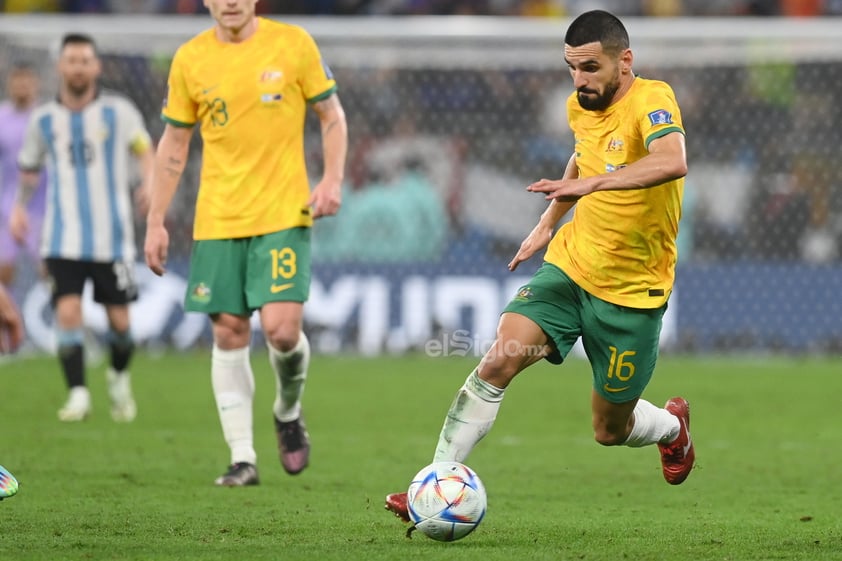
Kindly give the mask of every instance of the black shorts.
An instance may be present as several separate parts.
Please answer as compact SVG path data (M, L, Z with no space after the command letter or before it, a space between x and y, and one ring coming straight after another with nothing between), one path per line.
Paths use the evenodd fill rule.
M138 298L138 291L134 273L134 264L130 262L97 262L50 258L46 258L45 263L51 287L51 302L54 307L59 297L67 295L82 295L86 280L90 279L93 283L94 292L93 297L96 303L118 305L130 303Z

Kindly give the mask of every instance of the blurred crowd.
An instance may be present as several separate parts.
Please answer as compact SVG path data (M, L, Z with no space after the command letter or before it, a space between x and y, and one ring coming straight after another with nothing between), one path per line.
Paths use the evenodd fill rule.
M842 159L842 144L836 124L842 121L842 110L834 100L842 97L842 82L834 73L839 64L815 62L662 69L639 67L641 75L667 80L677 92L688 136L689 173L679 242L682 262L756 259L825 263L842 259L842 172L834 163ZM354 143L348 178L350 190L365 192L372 183L382 189L400 185L420 169L444 204L452 239L464 239L469 255L483 252L481 248L511 254L543 208L543 201L522 196L522 186L539 177L559 177L573 148L563 105L573 86L563 70L488 69L467 70L423 69L383 69L372 71L338 68ZM413 205L398 205L395 214L411 221ZM507 208L506 219L500 221L499 208Z
M364 262L481 261L491 254L510 255L545 206L540 198L524 196L523 186L540 177L559 177L573 148L565 113L565 99L573 88L565 68L478 67L454 69L430 67L416 68L332 64L340 86L351 138L344 211L339 217L322 222L313 246L322 261L358 260ZM658 68L638 67L640 75L667 80L676 91L688 136L689 173L680 236L681 261L777 260L822 263L842 261L842 168L834 164L842 159L842 139L838 125L842 120L842 82L837 61L813 61ZM169 61L121 55L105 55L104 85L123 92L144 92L136 97L154 137L160 135L162 124L158 117ZM318 122L312 119L308 136L309 169L314 178L320 174ZM188 239L190 225L181 219L171 226ZM175 206L191 207L193 194L186 189ZM198 169L187 168L184 179L192 185L198 183ZM501 221L499 208L506 208L506 219Z
M510 256L545 205L540 198L524 197L523 186L540 177L559 177L573 148L565 116L565 100L573 86L563 66L478 65L455 69L433 64L418 66L369 65L363 57L357 63L330 64L339 81L351 138L344 209L338 218L324 221L317 231L314 248L325 262L348 260L367 262L480 262L491 254ZM837 60L760 63L742 60L665 68L635 68L643 76L667 80L676 91L688 136L688 155L690 162L680 240L681 261L777 260L819 263L842 262L842 168L834 164L841 160L842 81ZM433 0L309 0L305 2L263 0L258 4L264 11L279 6L293 13L332 13L430 13L484 6L487 14L542 5L554 5L559 12L601 5L621 12L677 2L556 0L551 2L501 0L437 2ZM154 137L159 137L163 125L158 117L169 65L168 57L104 54L104 86L133 94ZM121 11L198 11L201 1L124 0L110 2ZM686 0L677 3L701 13L716 5L778 13L787 2L731 2ZM309 170L314 177L319 174L318 122L310 122ZM109 2L76 0L62 3L83 11ZM189 209L193 203L191 190L183 190L173 207ZM198 184L198 169L188 165L184 180L192 186ZM188 240L191 225L180 219L171 226ZM827 10L831 2L810 4ZM506 219L501 221L499 208L506 208ZM49 7L48 0L28 3Z
M842 0L260 0L258 10L264 14L330 15L472 15L562 17L597 8L606 9L622 16L735 16L742 15L803 17L842 14ZM115 13L180 14L206 13L202 0L0 0L0 6L4 12Z

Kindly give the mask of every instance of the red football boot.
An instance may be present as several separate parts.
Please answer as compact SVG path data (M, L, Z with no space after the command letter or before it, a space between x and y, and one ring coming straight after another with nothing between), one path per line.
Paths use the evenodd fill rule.
M393 493L386 496L385 504L385 508L393 513L405 522L410 522L410 518L408 513L407 496L407 492L403 492L399 493Z
M679 435L674 441L666 444L658 444L661 456L663 476L667 482L673 485L681 484L688 476L694 465L695 453L689 430L690 420L690 411L689 404L684 398L675 397L667 401L665 409L678 418L680 425Z

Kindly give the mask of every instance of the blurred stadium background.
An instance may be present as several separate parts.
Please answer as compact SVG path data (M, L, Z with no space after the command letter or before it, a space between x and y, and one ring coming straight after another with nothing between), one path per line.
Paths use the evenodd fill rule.
M265 0L258 4L264 14L304 26L314 35L337 78L349 122L350 148L344 206L339 217L319 221L314 230L315 279L306 313L307 328L317 352L400 353L415 350L477 357L492 340L499 310L538 263L527 263L513 276L505 265L544 207L544 200L523 190L533 179L560 176L573 147L563 104L572 87L562 56L563 36L570 16L597 6L623 16L631 35L637 73L671 83L683 111L690 165L681 230L678 278L664 336L664 352L842 354L842 106L842 19L842 1L582 0L529 1ZM62 33L88 31L98 40L105 63L102 85L128 94L142 109L155 140L164 128L158 116L171 56L179 44L210 24L198 1L6 1L0 20L0 78L17 58L33 61L41 71L45 99L56 90L52 58ZM181 310L199 165L199 138L169 219L172 243L169 274L160 280L137 263L143 294L133 310L135 335L151 348L185 348L210 344L207 320ZM50 350L53 344L46 288L39 283L36 263L23 262L14 291L26 314L31 350ZM314 118L307 137L311 175L318 176L320 139ZM103 312L88 301L85 312L92 334L106 330Z

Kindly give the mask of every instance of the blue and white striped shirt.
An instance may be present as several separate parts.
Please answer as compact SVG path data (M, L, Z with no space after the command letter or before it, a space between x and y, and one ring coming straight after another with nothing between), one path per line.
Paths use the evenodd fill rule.
M44 104L33 111L18 161L21 170L40 170L46 160L48 175L47 202L41 241L41 257L100 262L124 261L133 263L136 253L130 178L130 153L142 153L150 146L150 137L137 107L126 97L102 90L96 98L81 111L72 111L56 100Z

